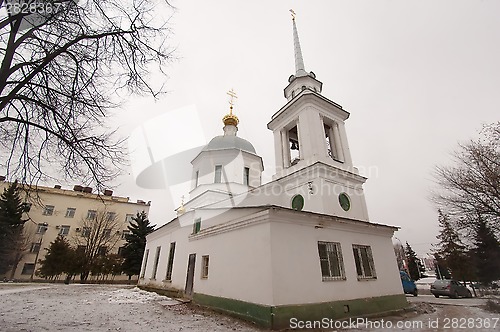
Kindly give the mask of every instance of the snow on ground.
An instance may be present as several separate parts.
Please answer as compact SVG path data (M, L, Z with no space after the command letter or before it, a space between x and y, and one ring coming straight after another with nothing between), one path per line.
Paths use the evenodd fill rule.
M163 332L180 331L198 332L212 331L216 332L239 331L257 332L262 330L248 323L188 304L184 304L164 296L144 291L132 286L121 285L39 284L0 284L0 332L34 331L119 331L142 332L159 331ZM418 298L409 297L417 311L400 316L373 318L362 324L346 329L350 331L457 331L500 331L500 321L493 327L493 323L500 315L488 312L470 299L462 299L458 301L469 301L470 305L449 305L423 302ZM383 320L392 324L390 328L381 328L374 324ZM465 329L453 328L453 319L459 324L465 322ZM491 324L489 328L479 326L487 323ZM398 322L411 325L397 326ZM340 330L334 328L326 331Z
M244 322L217 314L210 311L195 309L185 304L171 305L173 300L166 297L140 290L132 286L116 285L82 285L46 284L35 287L34 285L20 286L0 284L1 299L0 304L0 331L5 332L32 331L118 331L143 332L156 331L160 332L181 331L191 331L195 332L208 331L222 332L231 331L260 331L253 326Z

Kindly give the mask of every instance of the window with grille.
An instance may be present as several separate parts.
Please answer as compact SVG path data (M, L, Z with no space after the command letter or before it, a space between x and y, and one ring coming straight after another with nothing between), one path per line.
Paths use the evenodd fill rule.
M65 216L67 218L74 218L76 210L76 208L67 208Z
M172 277L173 265L174 261L175 247L176 243L174 242L173 241L170 245L169 255L167 269L165 280L166 280L170 281Z
M114 212L107 212L106 215L106 220L109 221L114 221L116 217L116 213Z
M334 242L318 242L318 250L323 281L338 280L346 280L343 260L342 254L341 247L340 243Z
M353 251L358 279L372 279L376 278L376 276L371 248L370 246L358 245L353 245Z
M54 209L55 207L51 205L46 205L44 208L44 210L42 214L48 216L53 215Z
M209 266L209 256L207 255L203 256L202 257L202 273L201 278L206 279L208 278Z

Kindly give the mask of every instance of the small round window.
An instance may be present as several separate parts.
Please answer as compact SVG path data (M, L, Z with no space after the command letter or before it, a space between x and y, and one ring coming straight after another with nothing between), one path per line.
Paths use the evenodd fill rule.
M339 200L340 206L341 206L343 210L347 211L350 209L351 205L349 197L346 193L341 193L339 196Z
M292 199L292 204L291 202L292 208L293 209L299 211L300 211L303 209L304 203L304 199L302 195L298 194L299 195L295 195Z

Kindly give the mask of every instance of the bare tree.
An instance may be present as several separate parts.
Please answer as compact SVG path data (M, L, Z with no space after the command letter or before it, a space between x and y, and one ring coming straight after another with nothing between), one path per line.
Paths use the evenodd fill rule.
M110 251L114 249L121 238L121 231L123 227L123 223L119 221L116 213L104 210L98 210L93 215L92 211L87 217L82 219L80 223L81 229L78 235L74 236L74 241L77 247L76 249L81 261L81 280L87 280L89 274L98 260L99 257L107 255Z
M90 0L86 1L68 0L50 1L0 0L1 13L7 13L0 17L0 56L2 60L0 68L0 166L5 168L9 178L17 178L29 183L51 176L62 176L64 180L77 179L84 183L93 183L99 191L105 187L104 183L115 177L125 162L123 140L117 137L115 131L106 127L106 119L123 98L131 94L149 94L155 97L162 92L166 66L172 58L171 49L165 44L169 33L168 18L163 17L171 8L166 1L140 0ZM152 81L149 75L153 72L161 76ZM28 3L36 3L35 7L23 6Z
M438 206L449 215L453 223L458 227L473 232L479 216L497 231L500 232L500 122L483 127L481 139L458 145L459 149L454 155L454 166L440 166L436 167L434 176L440 189L434 193L433 197Z
M29 224L25 224L23 228L22 235L14 240L12 250L14 254L13 261L13 266L10 275L10 280L14 279L15 273L20 262L30 250L33 244L35 236L34 228L31 223Z

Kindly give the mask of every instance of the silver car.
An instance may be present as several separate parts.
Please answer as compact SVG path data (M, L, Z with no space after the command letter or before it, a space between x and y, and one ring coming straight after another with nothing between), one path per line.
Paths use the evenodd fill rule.
M444 279L440 280L436 280L431 286L431 292L437 299L440 295L447 296L451 298L465 297L469 298L473 296L470 291L465 286L454 280Z

